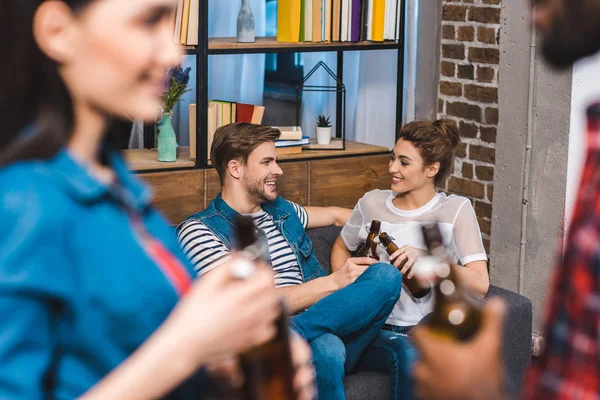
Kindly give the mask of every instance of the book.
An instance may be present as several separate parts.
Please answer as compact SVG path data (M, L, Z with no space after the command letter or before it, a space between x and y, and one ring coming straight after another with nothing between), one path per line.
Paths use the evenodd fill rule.
M352 13L351 32L351 36L350 40L353 42L358 42L360 39L361 20L362 8L362 4L361 0L352 0Z
M312 27L313 27L312 38L313 42L320 42L322 39L321 29L322 27L322 0L313 0L313 7L312 14L313 18Z
M255 104L252 116L251 123L256 124L262 124L262 120L264 115L265 110L265 106L256 106Z
M340 41L341 17L341 0L332 0L331 29L331 41Z
M189 18L187 38L186 45L198 45L199 14L199 0L190 0Z
M184 0L182 19L181 33L180 40L179 44L186 44L187 42L187 37L189 20L190 4L190 0Z
M197 126L197 122L196 104L189 104L188 108L189 130L189 138L190 158L195 161L196 158L196 148Z
M301 0L278 0L278 10L277 19L278 23L277 27L277 41L284 42L290 42L295 43L299 42L300 34Z
M397 0L388 0L389 2L389 10L386 10L386 14L390 15L389 16L389 30L388 34L386 38L388 40L395 40L396 32L397 10Z
M373 10L374 2L377 0L368 0L367 15L367 22L366 20L367 28L367 40L370 41L372 40L373 24Z
M298 154L302 153L304 147L300 146L291 146L289 147L276 147L276 152L277 156L287 155L292 154Z
M275 144L276 147L289 147L298 146L309 145L310 143L310 138L307 136L301 136L303 137L299 140L281 140L281 139L276 141Z
M397 0L397 12L395 40L399 41L400 40L400 36L404 27L404 22L402 19L402 8L404 7L404 3L403 0Z
M251 123L254 110L254 105L249 104L237 103L237 115L236 122L242 122Z
M324 33L324 37L323 41L327 41L327 42L331 41L331 33L332 11L332 0L325 0L324 16L323 21L325 31Z
M340 37L340 41L348 41L348 27L349 5L349 1L351 0L341 0L341 8L340 12L341 14L340 20L341 18L340 31L341 29Z
M380 42L384 41L385 15L385 10L386 0L373 0L372 36L370 40Z
M303 138L302 134L302 130L300 126L274 126L273 128L279 129L281 133L279 140L282 141L291 141L300 140Z
M217 108L218 110L217 104L213 102L209 102L208 106L207 127L207 159L210 159L210 154L212 145L214 138L215 132L218 127L217 122L218 118L217 117Z
M304 42L313 42L313 0L303 0L304 16Z
M173 42L180 45L182 19L183 9L184 0L178 0L174 24L174 33Z
M369 0L361 0L361 8L360 27L359 40L362 41L366 41L367 39L368 23L369 19L368 18Z

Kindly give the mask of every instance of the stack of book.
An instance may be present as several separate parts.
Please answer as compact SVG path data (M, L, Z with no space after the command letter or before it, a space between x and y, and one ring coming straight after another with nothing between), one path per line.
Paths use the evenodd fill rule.
M301 146L310 144L309 137L303 136L301 127L297 126L283 126L279 127L273 127L281 130L281 137L275 142L277 156L291 154L295 154L302 153L303 147Z
M198 45L199 12L199 6L200 0L178 0L174 25L174 34L173 39L174 43L184 45Z
M345 42L399 40L402 27L401 12L403 5L403 0L278 0L278 27L277 40L283 42Z
M215 132L219 127L236 122L245 122L257 124L261 124L265 110L264 106L253 105L226 101L214 100L208 102L207 134L208 138L208 142L207 157L210 158L210 150L214 137ZM196 159L196 104L189 104L190 158Z

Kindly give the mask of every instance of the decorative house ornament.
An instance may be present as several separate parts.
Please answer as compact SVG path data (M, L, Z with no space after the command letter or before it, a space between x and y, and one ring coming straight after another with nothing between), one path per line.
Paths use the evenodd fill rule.
M336 127L335 138L331 139L332 134L330 126L328 134L330 143L325 144L325 132L320 133L322 140L318 140L319 136L317 132L317 142L308 146L304 146L304 148L313 150L345 150L345 119L346 97L346 89L343 83L323 61L320 61L303 79L296 87L296 125L300 127L301 121L301 108L302 104L301 97L301 93L306 92L320 92L325 93L330 92L334 92L338 94L338 100L341 94L341 106L338 101L338 111ZM311 85L307 84L311 78L319 69L324 69L333 81L333 85ZM309 128L304 131L310 132Z
M242 43L251 43L255 42L255 22L253 14L250 5L250 0L242 0L242 4L237 18L237 42Z

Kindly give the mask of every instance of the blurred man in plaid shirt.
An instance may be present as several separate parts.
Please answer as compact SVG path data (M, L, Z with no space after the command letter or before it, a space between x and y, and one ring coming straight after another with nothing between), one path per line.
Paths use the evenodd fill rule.
M545 323L546 348L541 356L534 360L526 379L522 399L560 400L567 399L600 400L600 103L588 108L588 138L587 157L563 260L554 274ZM492 301L484 309L484 323L480 334L469 343L453 344L437 339L427 328L420 328L412 335L421 353L421 359L414 369L417 395L423 399L507 399L502 387L501 350L502 304ZM543 52L549 62L558 67L566 67L583 57L591 55L600 50L600 0L534 0L536 25L544 36Z

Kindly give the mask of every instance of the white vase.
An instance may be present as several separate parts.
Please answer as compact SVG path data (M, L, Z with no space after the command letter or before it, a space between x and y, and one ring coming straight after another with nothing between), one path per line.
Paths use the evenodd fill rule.
M331 140L332 131L332 127L316 127L317 137L317 144L323 145L327 145L330 144Z
M242 5L239 12L237 19L237 42L244 43L251 43L255 42L255 23L253 14L250 5L250 0L242 0Z

